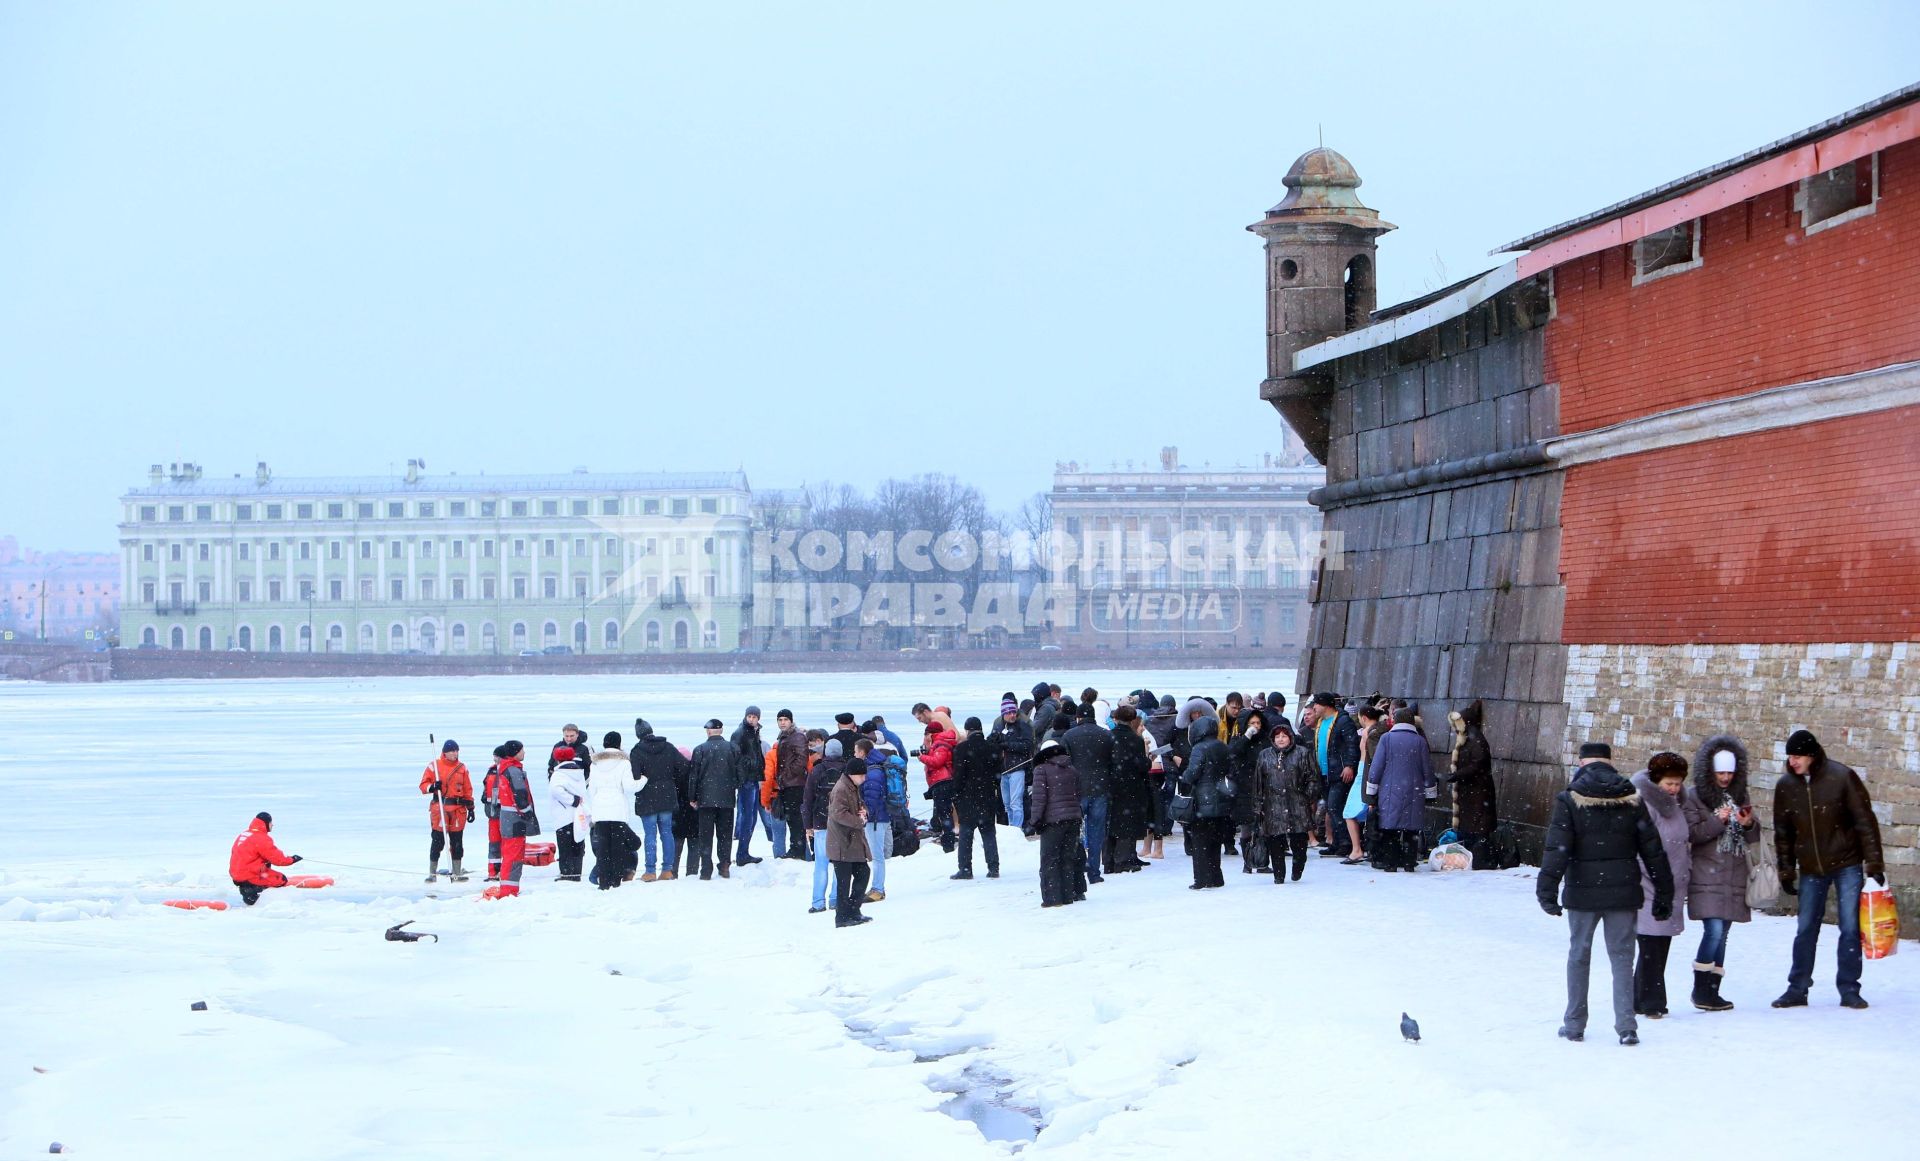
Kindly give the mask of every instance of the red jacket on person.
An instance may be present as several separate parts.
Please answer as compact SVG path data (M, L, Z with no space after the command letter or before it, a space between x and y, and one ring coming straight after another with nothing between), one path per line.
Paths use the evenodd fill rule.
M270 836L270 825L265 819L255 818L251 822L247 831L236 837L233 844L229 867L230 879L237 883L250 883L262 886L280 886L286 883L285 876L271 868L290 865L294 861L279 849Z
M924 768L926 781L929 787L942 783L953 777L952 756L958 737L954 731L945 727L937 719L927 727L923 743L921 760Z

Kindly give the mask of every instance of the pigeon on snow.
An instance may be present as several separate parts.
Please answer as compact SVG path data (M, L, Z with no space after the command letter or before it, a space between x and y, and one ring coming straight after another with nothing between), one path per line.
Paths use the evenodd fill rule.
M1420 1042L1420 1033L1418 1023L1403 1011L1400 1023L1400 1031L1406 1041L1416 1043Z

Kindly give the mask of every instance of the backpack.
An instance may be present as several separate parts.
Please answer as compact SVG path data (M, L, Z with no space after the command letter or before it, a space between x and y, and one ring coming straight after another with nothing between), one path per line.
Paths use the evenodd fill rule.
M889 759L886 764L886 797L890 816L897 818L908 812L905 762L896 756Z
M892 828L893 844L890 857L904 857L916 853L920 846L920 839L915 824L903 813L892 815Z

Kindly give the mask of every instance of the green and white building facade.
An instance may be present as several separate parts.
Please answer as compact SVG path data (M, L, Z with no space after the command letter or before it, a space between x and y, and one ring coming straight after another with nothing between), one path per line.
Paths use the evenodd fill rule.
M751 493L744 473L575 473L550 476L429 475L412 462L402 477L277 478L261 463L251 478L208 479L197 464L154 465L147 484L122 496L122 646L163 649L507 655L566 647L576 653L723 652L738 648L750 611Z

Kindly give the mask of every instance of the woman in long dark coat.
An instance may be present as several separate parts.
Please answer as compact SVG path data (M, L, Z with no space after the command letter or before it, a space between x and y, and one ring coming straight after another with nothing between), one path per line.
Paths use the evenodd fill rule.
M1154 808L1147 743L1150 736L1145 733L1143 722L1134 706L1122 705L1114 710L1115 724L1111 731L1113 742L1113 761L1109 785L1110 793L1107 866L1124 871L1138 871L1148 865L1138 856L1136 844L1148 836Z
M1484 704L1476 699L1463 710L1448 714L1455 733L1450 783L1454 806L1454 825L1460 840L1473 855L1475 869L1490 868L1490 840L1497 826L1496 787L1493 776L1490 748L1484 733Z
M1267 842L1259 827L1256 800L1257 764L1261 753L1272 746L1264 710L1248 710L1240 717L1236 733L1226 742L1232 778L1235 787L1232 814L1243 862L1243 873L1266 873L1269 869Z
M1418 848L1427 803L1437 796L1437 788L1426 740L1415 725L1412 709L1399 709L1393 713L1393 724L1369 759L1364 792L1378 814L1380 830L1375 855L1384 860L1384 871L1414 871L1420 852Z

